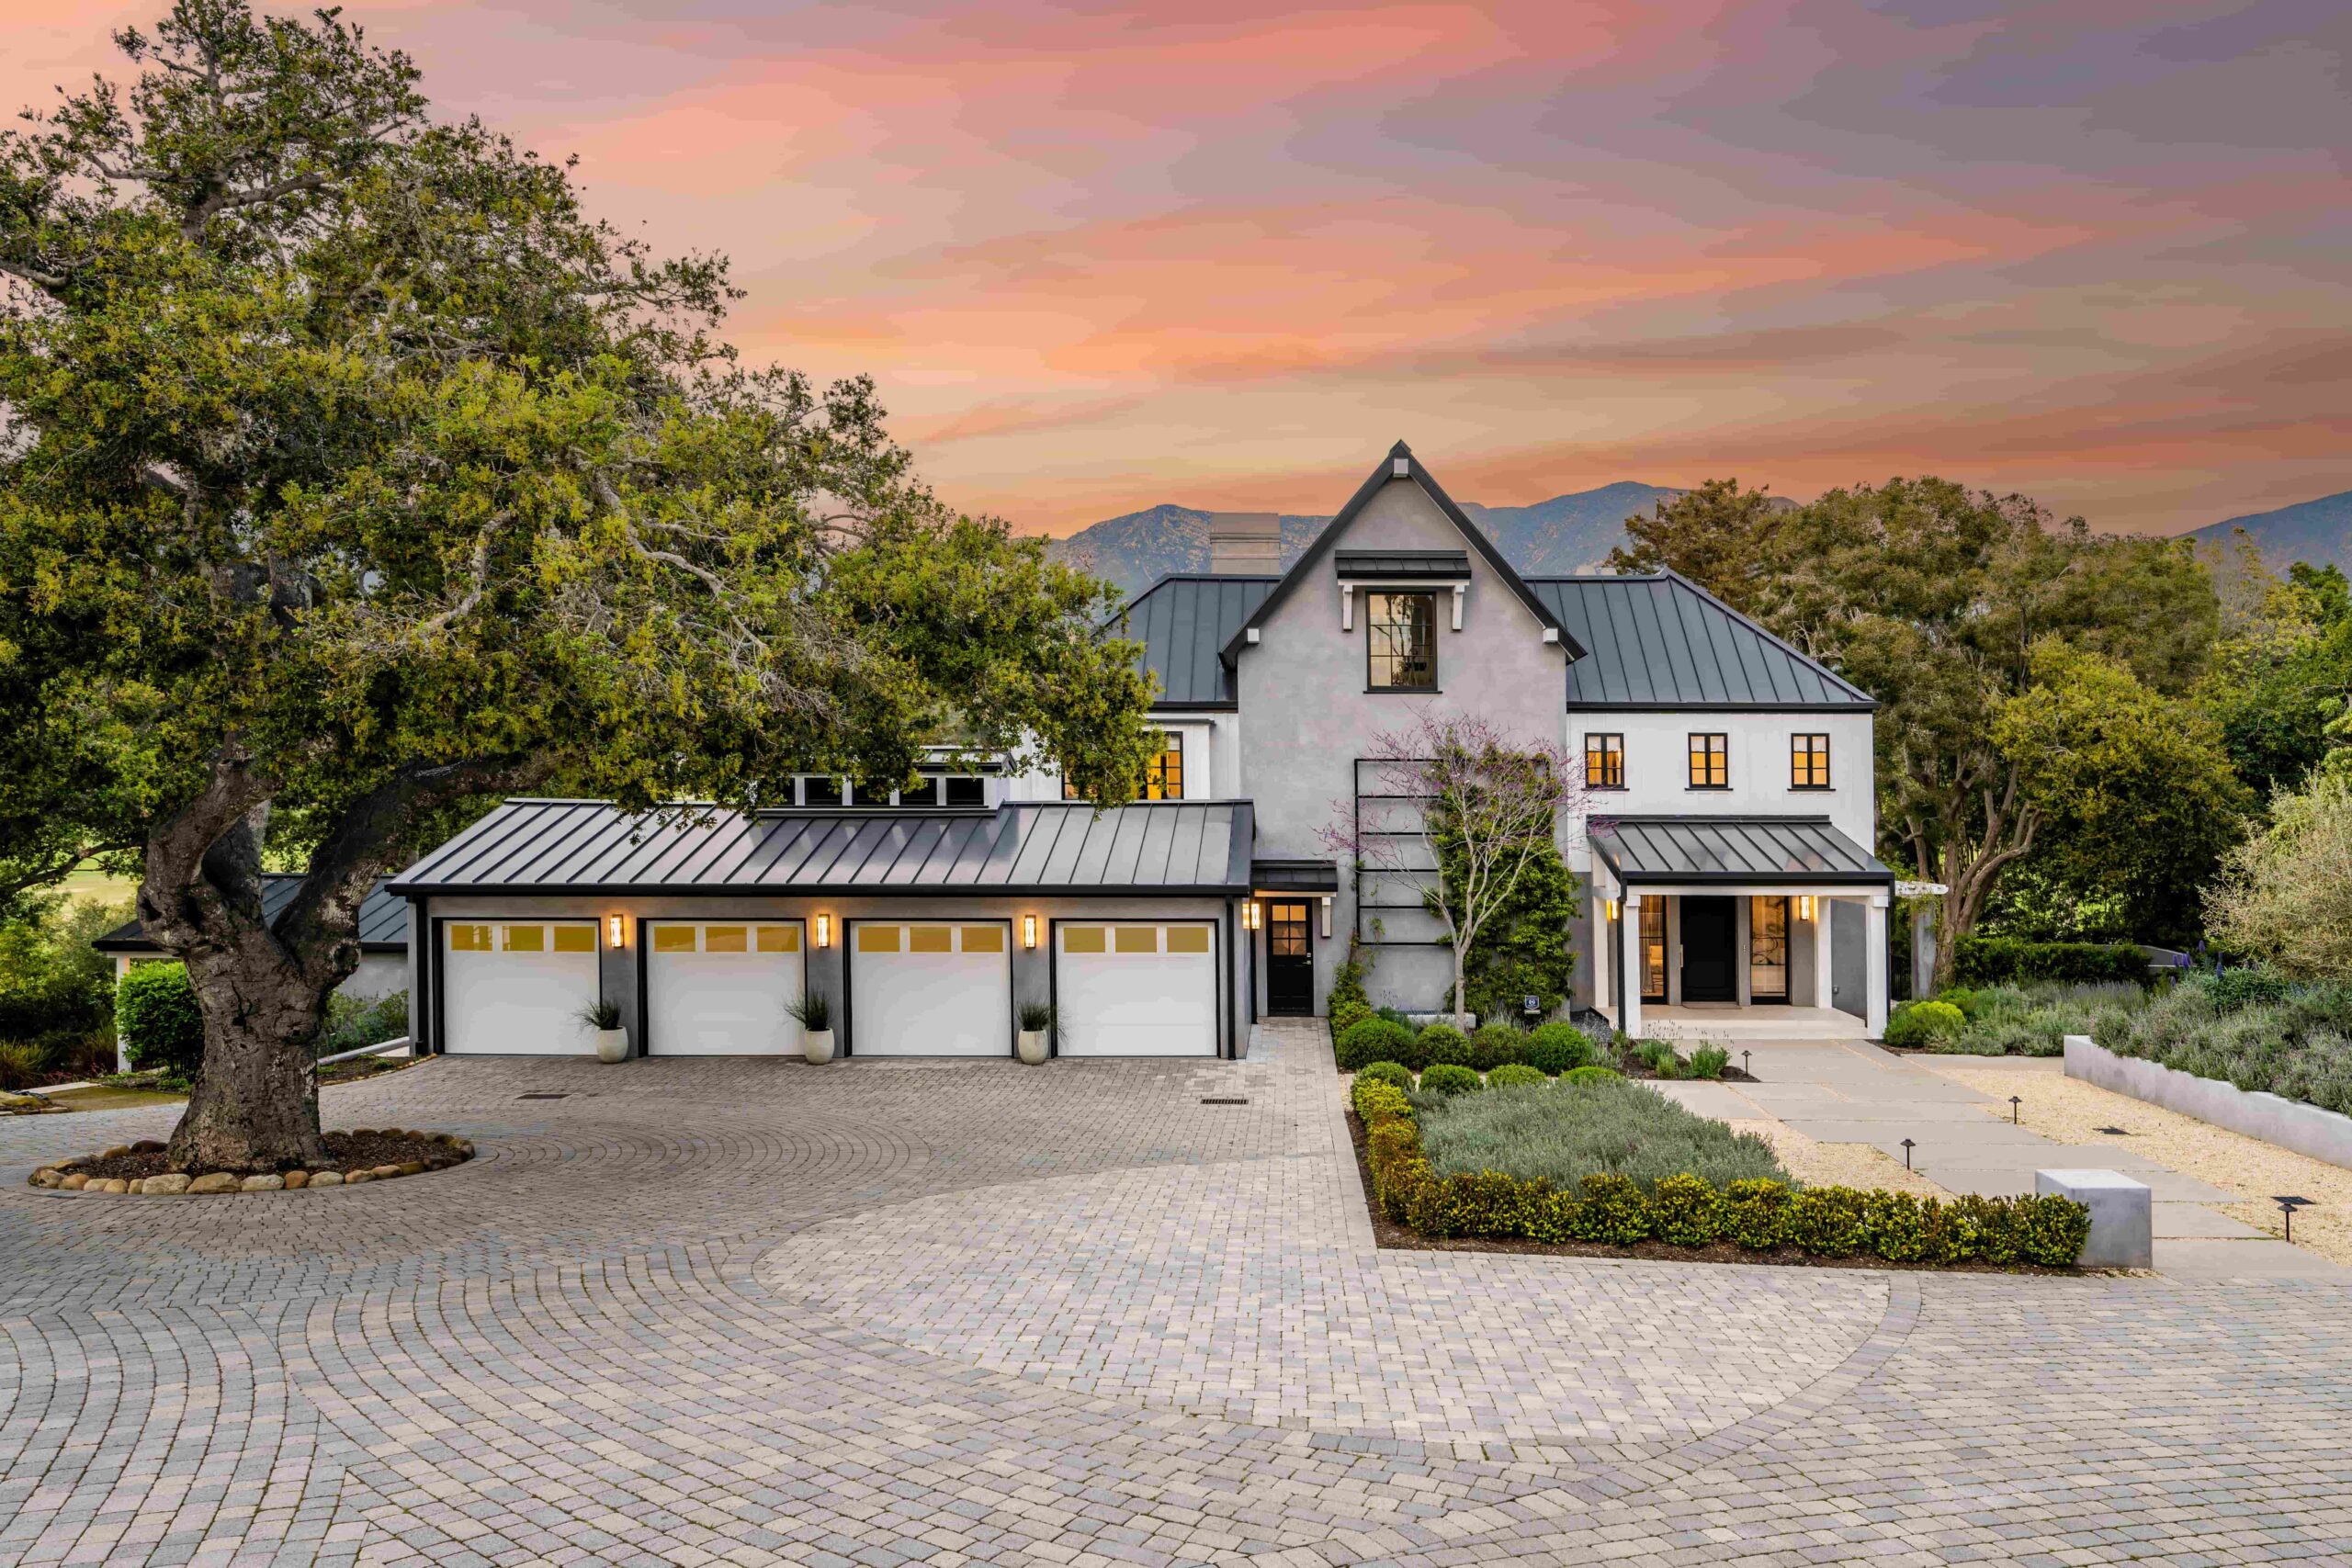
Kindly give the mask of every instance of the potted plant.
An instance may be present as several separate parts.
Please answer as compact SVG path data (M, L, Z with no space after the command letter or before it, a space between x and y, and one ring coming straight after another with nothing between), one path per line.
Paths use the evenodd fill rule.
M600 1000L582 1010L576 1017L594 1033L598 1060L607 1064L620 1063L630 1055L628 1037L623 1023L622 1009L616 1001Z
M1027 1065L1041 1065L1047 1060L1055 1019L1053 1008L1042 1003L1024 1003L1019 1010L1018 1059Z
M804 1030L804 1058L811 1065L824 1065L834 1058L834 1036L831 1029L830 1001L825 996L805 992L801 997L786 1004L786 1012Z

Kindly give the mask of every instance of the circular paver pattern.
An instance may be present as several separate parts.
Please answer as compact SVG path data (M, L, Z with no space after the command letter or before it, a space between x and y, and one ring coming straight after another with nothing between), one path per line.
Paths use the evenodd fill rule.
M2210 1285L1620 1263L1373 1250L1326 1055L1272 1036L1248 1064L935 1065L449 1060L328 1092L334 1121L447 1127L476 1141L478 1159L426 1179L323 1192L193 1199L61 1195L6 1185L70 1148L161 1134L168 1114L130 1112L0 1121L0 1562L1419 1562L2226 1561L2352 1554L2352 1357L2344 1290L2293 1280Z

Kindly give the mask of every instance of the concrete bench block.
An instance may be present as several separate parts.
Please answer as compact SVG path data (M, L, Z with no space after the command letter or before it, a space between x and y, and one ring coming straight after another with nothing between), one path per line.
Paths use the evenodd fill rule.
M2077 1263L2084 1267L2146 1269L2153 1267L2153 1194L2150 1187L2115 1171L2100 1169L2039 1170L2034 1174L2037 1195L2065 1197L2086 1206L2090 1214L2090 1231Z

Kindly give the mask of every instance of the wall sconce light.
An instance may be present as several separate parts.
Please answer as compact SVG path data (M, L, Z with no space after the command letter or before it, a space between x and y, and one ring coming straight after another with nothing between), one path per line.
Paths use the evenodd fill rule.
M1320 936L1327 940L1332 936L1332 914L1333 899L1331 896L1326 895L1320 898Z
M829 948L831 941L831 918L829 913L820 912L815 915L815 945L820 949Z
M625 917L619 913L608 914L608 928L609 946L616 950L626 947L626 927Z
M1810 922L1815 919L1815 899L1814 896L1799 896L1796 900L1796 918L1801 920Z
M1246 931L1254 931L1259 929L1260 920L1257 902L1253 899L1244 903L1242 907L1242 924Z
M1035 949L1037 944L1037 919L1035 914L1023 914L1023 937L1024 949Z
M1620 919L1620 903L1617 898L1611 897L1605 900L1605 915L1608 921L1613 923Z

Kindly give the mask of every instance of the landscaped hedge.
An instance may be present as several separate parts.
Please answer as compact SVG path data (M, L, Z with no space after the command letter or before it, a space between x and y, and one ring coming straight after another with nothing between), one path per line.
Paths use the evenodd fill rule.
M1764 1179L1736 1180L1719 1188L1693 1175L1667 1176L1648 1194L1625 1176L1588 1175L1576 1193L1493 1171L1438 1178L1423 1153L1418 1123L1404 1092L1389 1082L1360 1077L1353 1089L1354 1109L1364 1125L1374 1199L1389 1220L1428 1235L1629 1245L1652 1239L1689 1247L1724 1241L1758 1252L1790 1247L1825 1258L1867 1254L1893 1262L2073 1265L2088 1235L2087 1208L2061 1197L1919 1199L1905 1193L1832 1187L1797 1189Z
M193 1078L200 1065L204 1048L204 1024L199 1004L182 963L154 962L133 965L118 982L117 1019L130 1065L135 1071L160 1068L175 1078Z
M1954 954L1955 976L1961 985L1976 986L2030 980L2085 981L2131 980L2145 984L2150 973L2147 956L2132 944L2024 941L2016 938L1969 937L1961 940Z

